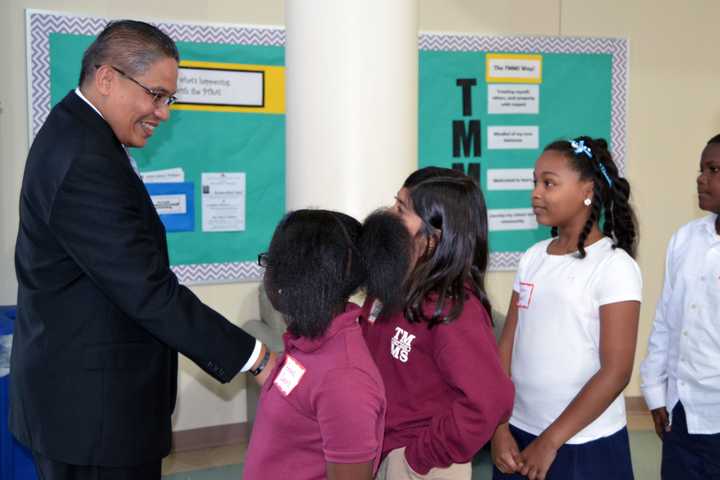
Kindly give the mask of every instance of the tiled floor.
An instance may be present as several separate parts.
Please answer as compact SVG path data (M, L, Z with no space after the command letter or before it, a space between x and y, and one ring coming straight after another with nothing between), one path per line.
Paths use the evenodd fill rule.
M173 474L189 472L199 470L209 469L231 465L239 464L244 462L247 445L246 443L239 443L230 445L200 450L173 453L164 459L162 467L163 475L172 475L173 479L185 479L191 477L173 475ZM233 479L238 480L238 476Z
M247 445L244 443L220 447L172 454L163 461L163 473L165 480L242 480L242 462L244 461ZM648 414L628 415L628 425L630 432L631 449L636 480L659 480L660 442L652 429L652 423ZM488 456L480 454L473 463L473 480L491 479L491 468Z

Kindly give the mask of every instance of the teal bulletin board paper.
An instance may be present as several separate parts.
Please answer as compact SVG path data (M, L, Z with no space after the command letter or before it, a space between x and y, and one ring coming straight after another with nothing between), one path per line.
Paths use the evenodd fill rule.
M246 229L241 232L201 232L202 210L199 205L195 209L195 230L190 232L168 232L167 238L172 266L210 264L247 263L254 262L259 252L265 251L275 226L284 213L285 195L285 116L277 114L173 110L170 119L160 126L144 148L130 150L141 171L159 170L180 167L184 170L186 180L195 183L194 198L201 199L201 172L244 172L246 176ZM60 33L52 33L50 37L50 79L51 101L53 106L78 84L82 54L95 36ZM191 42L177 42L181 59L202 61L284 66L284 48L279 46L225 45Z
M488 191L485 181L488 169L531 168L544 145L553 140L585 134L608 139L615 160L622 172L625 166L628 47L625 39L574 37L487 37L472 35L424 33L419 36L419 166L480 163L481 183L490 209L529 208L530 190ZM254 263L257 253L265 250L274 226L284 212L285 174L284 115L186 111L174 110L171 120L158 129L146 148L131 152L143 171L183 167L187 181L194 182L198 199L201 172L245 172L247 176L246 228L245 232L199 233L202 209L196 204L195 231L168 234L173 271L186 283L260 279L263 271ZM27 9L30 134L32 139L46 118L50 107L77 85L82 52L106 24L107 19ZM177 41L183 60L269 65L284 65L285 34L283 28L167 23L157 24ZM488 114L488 93L485 75L486 53L526 53L542 55L543 74L539 89L539 112L535 114ZM513 270L525 249L550 234L545 227L531 230L495 231L490 233L491 270ZM539 133L539 148L532 150L488 150L487 126L537 125ZM452 124L454 120L477 120L481 122L480 157L452 156ZM458 78L477 79L472 91L471 115L463 116L461 90L455 83Z
M619 130L623 135L613 135L613 115L620 116L624 126L624 100L621 108L614 104L613 70L618 54L609 49L598 53L589 45L575 45L570 41L564 51L544 52L543 48L548 39L508 39L504 42L494 42L488 37L470 37L423 34L419 59L419 167L431 165L449 167L460 162L467 169L470 163L480 163L480 183L489 209L531 209L531 190L488 190L488 169L532 169L544 146L555 140L585 135L604 138L615 148L620 140L624 143L624 129ZM542 79L539 85L539 109L537 114L488 114L488 84L486 80L486 53L516 53L539 54L542 58ZM497 270L514 269L522 253L536 242L549 237L549 228L541 226L531 229L490 231L491 268ZM538 145L537 149L488 149L488 126L538 126ZM479 120L481 144L480 151L460 149L458 157L453 150L453 121ZM457 79L476 81L471 88L471 113L463 109L463 88L457 84ZM522 45L523 49L512 49L513 40ZM500 48L485 49L481 47L494 47L493 43L501 43ZM475 47L468 39L476 39Z

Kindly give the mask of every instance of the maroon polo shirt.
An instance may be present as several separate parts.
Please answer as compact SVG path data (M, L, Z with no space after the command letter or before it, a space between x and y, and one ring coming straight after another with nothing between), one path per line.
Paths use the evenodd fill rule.
M285 352L263 387L244 468L244 478L248 480L276 479L311 480L326 478L326 463L362 463L372 461L376 470L380 459L386 404L383 382L367 348L357 321L361 309L355 305L349 305L347 311L334 319L323 337L315 340L284 334Z

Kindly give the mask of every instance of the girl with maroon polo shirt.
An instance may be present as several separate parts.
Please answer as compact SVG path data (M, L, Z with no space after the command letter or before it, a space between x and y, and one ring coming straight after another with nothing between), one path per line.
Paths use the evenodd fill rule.
M452 170L429 167L411 175L397 194L396 202L390 213L401 220L413 240L413 253L409 273L402 283L399 295L370 289L361 318L361 325L370 351L377 364L385 384L388 404L382 462L377 479L471 479L471 458L491 437L497 425L509 417L513 401L513 386L500 364L490 317L490 305L484 290L484 278L488 258L486 209L481 191L472 179Z
M246 480L282 479L305 480L370 480L378 465L382 444L386 404L383 382L366 346L358 322L360 307L346 303L350 295L367 280L367 268L357 246L361 235L361 225L354 218L335 212L316 210L300 210L289 214L280 222L273 236L268 253L261 255L260 262L265 268L264 284L272 305L285 316L289 331L284 335L285 351L264 385L248 451L244 474Z

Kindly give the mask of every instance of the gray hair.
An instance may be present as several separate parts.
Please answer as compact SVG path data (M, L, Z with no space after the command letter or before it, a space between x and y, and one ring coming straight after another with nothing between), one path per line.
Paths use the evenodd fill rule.
M111 21L84 53L79 81L80 87L92 77L98 65L109 64L120 68L129 75L140 75L147 71L156 61L165 58L172 58L179 62L179 53L173 40L158 28L145 22L130 20Z

